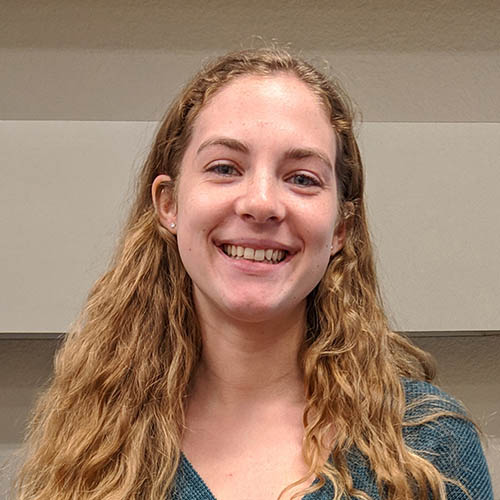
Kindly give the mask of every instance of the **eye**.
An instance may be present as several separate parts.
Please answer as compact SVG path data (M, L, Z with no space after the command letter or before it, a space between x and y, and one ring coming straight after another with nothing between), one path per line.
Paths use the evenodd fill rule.
M297 173L299 174L295 174L288 178L289 181L296 185L301 187L305 187L320 186L321 184L319 180L316 177L302 173Z
M207 171L213 172L219 175L224 176L232 176L237 175L240 173L238 171L233 165L225 163L221 163L210 166Z

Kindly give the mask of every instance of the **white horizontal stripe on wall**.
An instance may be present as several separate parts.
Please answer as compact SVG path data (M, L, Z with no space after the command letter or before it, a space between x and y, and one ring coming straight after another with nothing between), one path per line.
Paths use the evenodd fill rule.
M500 123L365 123L360 130L360 141L365 161L370 221L376 244L381 282L394 327L404 331L500 330L500 267L499 263L500 245L498 187L500 180ZM145 156L157 125L152 122L6 121L0 123L1 185L1 233L0 332L64 332L81 307L90 286L105 268L129 204L134 174Z
M369 215L379 258L379 274L395 328L408 331L471 330L500 330L500 311L498 298L500 294L500 124L444 123L366 123L360 133L366 166Z

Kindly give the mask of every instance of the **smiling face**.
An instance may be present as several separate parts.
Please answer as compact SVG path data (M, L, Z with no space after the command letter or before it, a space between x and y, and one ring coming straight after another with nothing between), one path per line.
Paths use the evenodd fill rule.
M273 76L244 76L233 80L212 97L195 119L191 138L182 160L176 203L172 203L163 195L157 205L162 224L177 234L178 247L182 261L193 282L195 304L200 318L222 314L241 321L255 322L277 319L304 311L307 296L322 278L330 258L342 245L342 234L336 227L338 208L335 174L335 134L318 97L299 79L289 74L277 74ZM160 184L162 175L154 183Z

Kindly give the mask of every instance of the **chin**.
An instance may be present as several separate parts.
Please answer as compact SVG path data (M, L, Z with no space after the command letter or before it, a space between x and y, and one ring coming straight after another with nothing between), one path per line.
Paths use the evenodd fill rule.
M271 321L275 321L285 317L294 316L300 308L299 303L288 307L286 307L282 304L272 304L268 302L246 300L240 303L225 304L225 313L230 317L235 320L247 323L261 323Z
M229 322L240 322L250 324L256 324L284 320L289 320L294 317L299 317L305 309L305 298L297 300L294 296L263 290L238 289L233 286L232 293L227 293L228 287L220 294L214 288L207 293L195 286L193 293L196 307L201 316L207 318L218 318L223 322L225 317Z

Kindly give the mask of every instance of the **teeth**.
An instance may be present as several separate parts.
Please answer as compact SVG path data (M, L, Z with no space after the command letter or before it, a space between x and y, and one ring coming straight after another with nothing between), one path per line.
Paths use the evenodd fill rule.
M272 263L277 263L284 259L286 254L284 250L270 249L255 249L247 247L237 246L224 243L223 248L224 253L229 256L238 259L243 258L249 260L253 260L261 262L264 261Z
M255 260L258 261L263 261L265 257L265 250L261 249L257 249L259 250L255 250L254 257Z
M253 260L254 258L254 249L246 247L244 250L244 258L246 259Z

